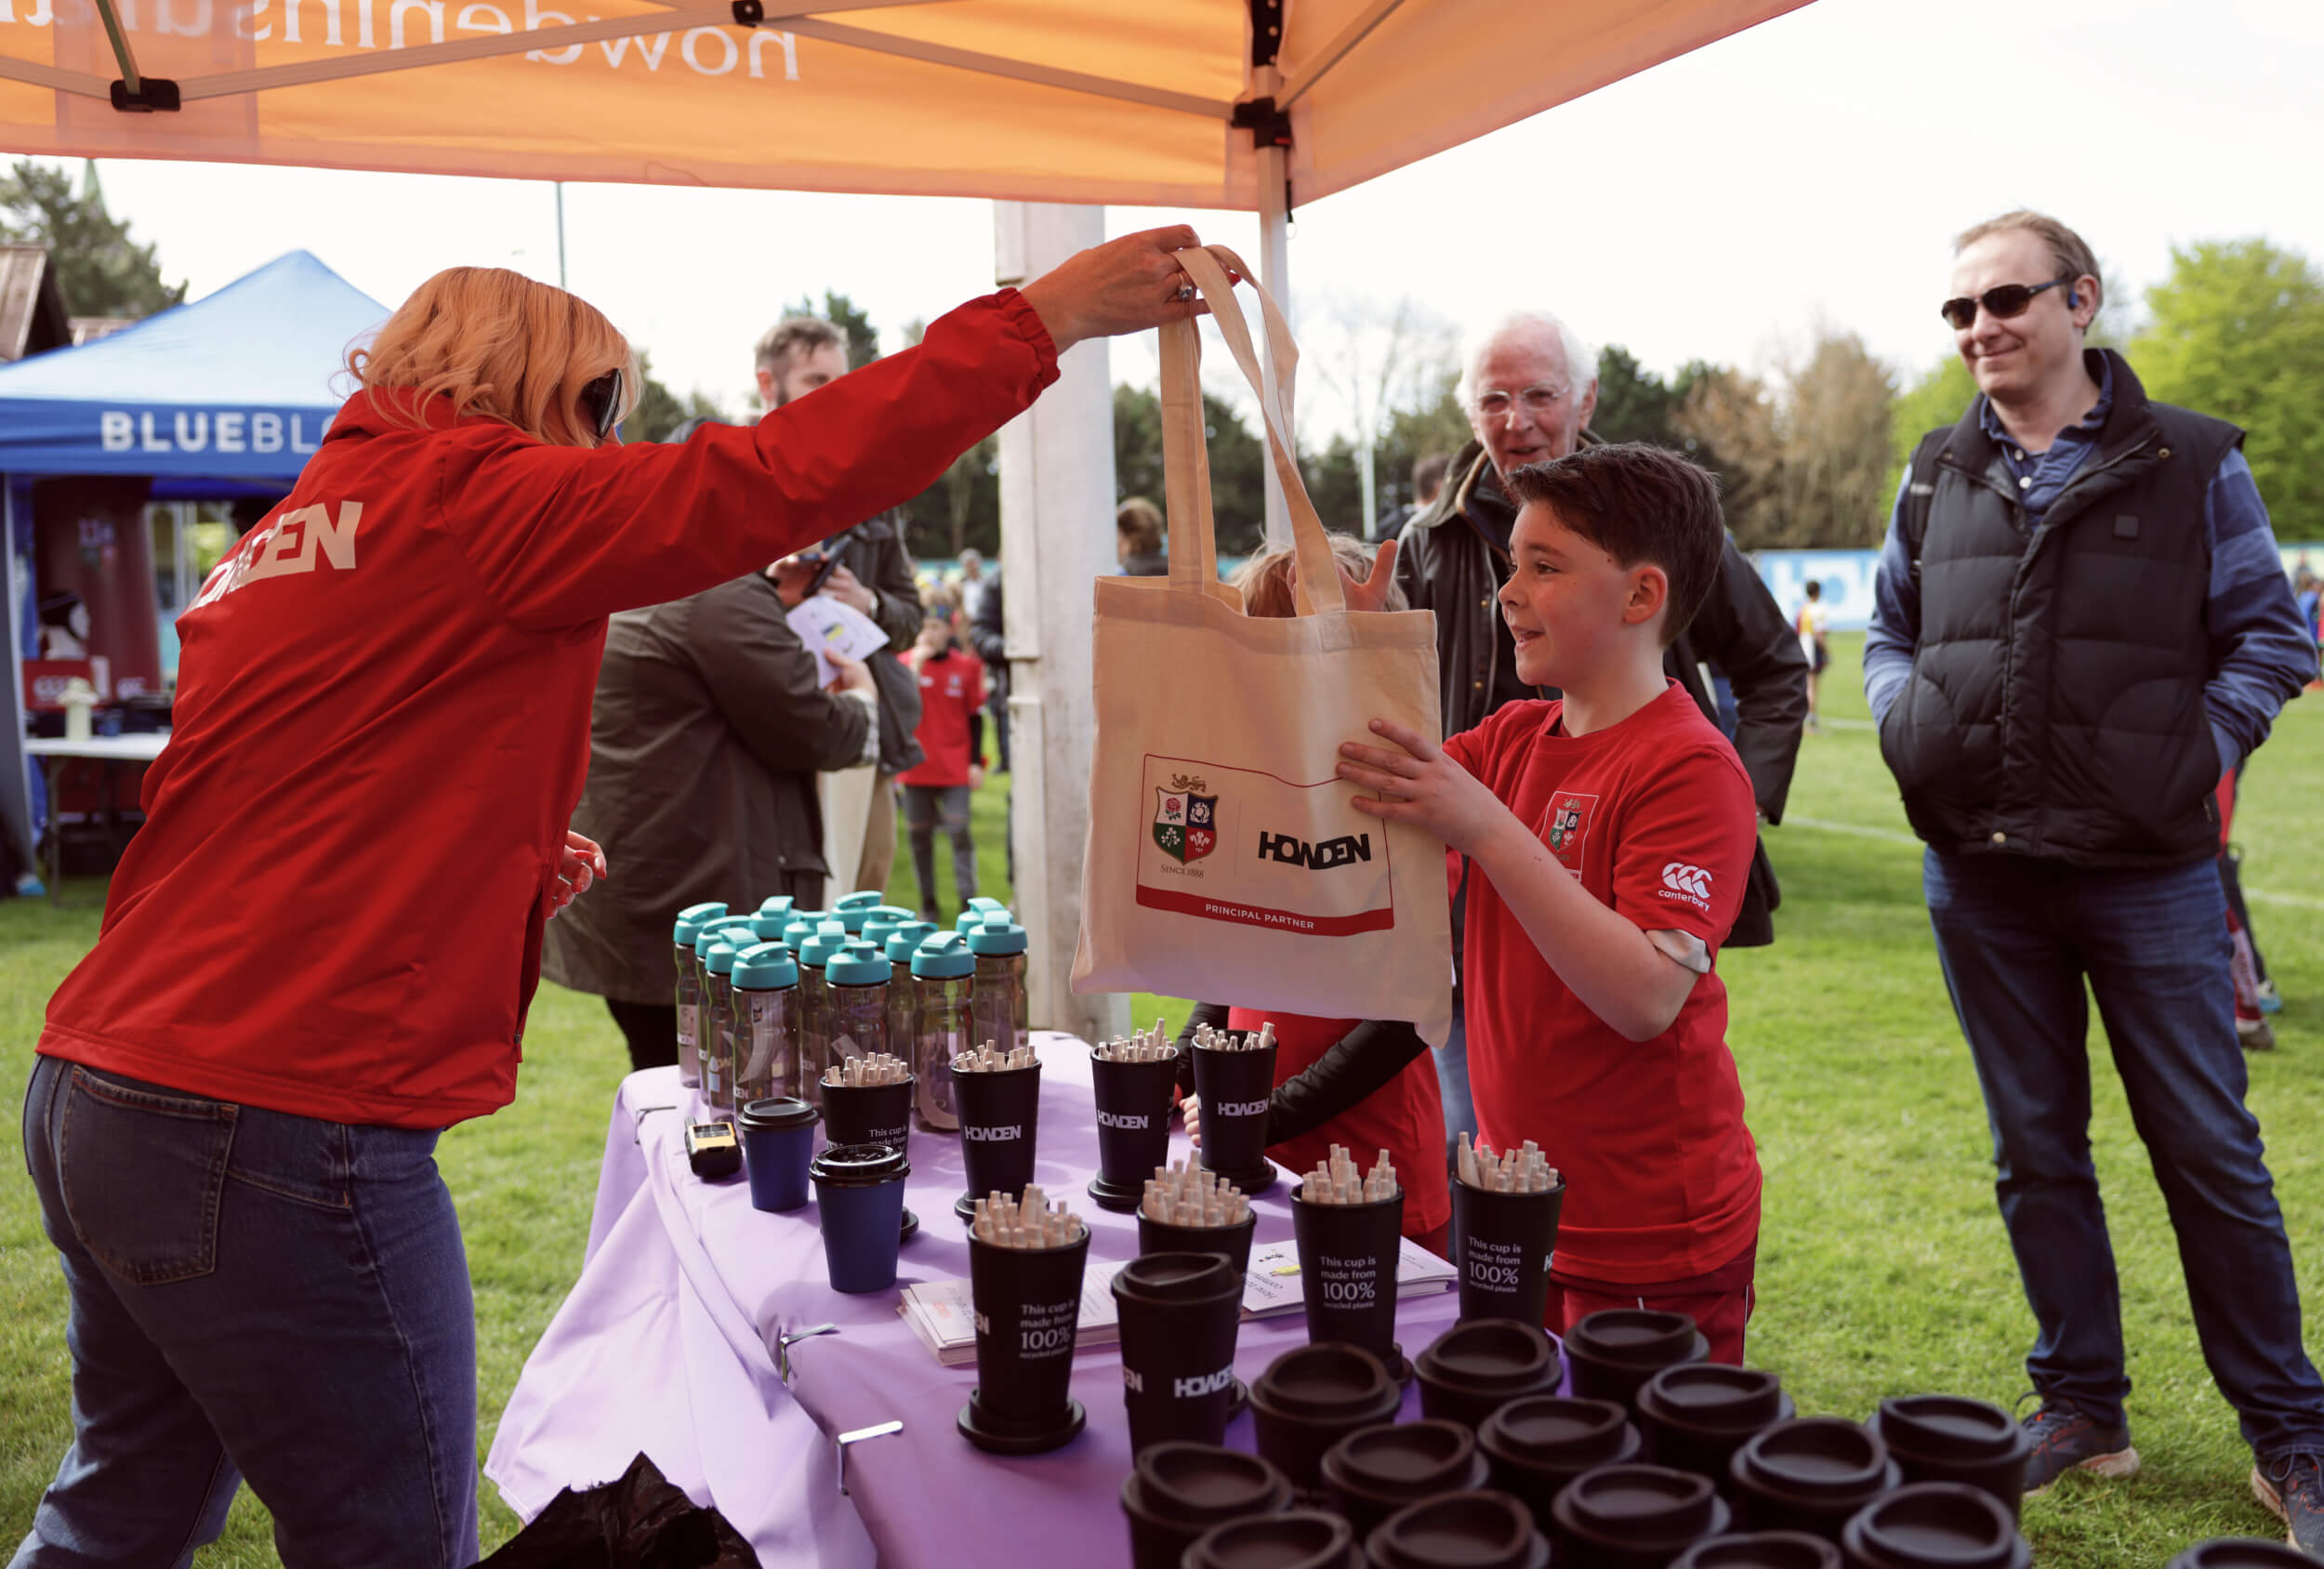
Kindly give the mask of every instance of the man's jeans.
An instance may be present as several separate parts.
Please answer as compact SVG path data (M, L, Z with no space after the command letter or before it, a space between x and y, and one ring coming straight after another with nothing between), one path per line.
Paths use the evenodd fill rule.
M971 838L970 789L966 786L926 786L906 784L905 789L905 813L923 915L933 920L939 916L932 837L940 826L951 841L957 905L963 909L979 890L974 847Z
M2067 1400L2103 1424L2119 1423L2128 1389L2117 1277L2087 1136L2092 1106L2084 977L2095 997L2115 1062L2174 1229L2198 1335L2212 1376L2239 1416L2242 1434L2265 1461L2293 1452L2324 1452L2324 1387L2303 1347L2297 1290L2284 1225L2264 1159L2257 1122L2243 1103L2248 1077L2233 1019L2228 939L2218 872L2209 860L2164 872L2087 871L2014 856L1956 856L1928 852L1923 881L1945 976L1983 1088L1995 1140L1999 1202L2040 1333L2027 1367L2040 1393Z
M14 1562L15 1565L183 1565L219 1532L243 1476L273 1515L277 1550L285 1565L468 1565L478 1556L473 1306L456 1217L433 1159L435 1132L348 1126L226 1103L39 1057L26 1095L26 1157L69 1286L75 1437Z

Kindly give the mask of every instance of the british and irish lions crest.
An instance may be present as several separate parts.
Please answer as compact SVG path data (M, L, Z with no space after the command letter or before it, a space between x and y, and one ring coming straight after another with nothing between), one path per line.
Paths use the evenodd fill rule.
M1198 794L1207 784L1202 778L1172 773L1169 787L1155 787L1157 799L1153 832L1156 846L1183 864L1209 856L1217 845L1217 796Z

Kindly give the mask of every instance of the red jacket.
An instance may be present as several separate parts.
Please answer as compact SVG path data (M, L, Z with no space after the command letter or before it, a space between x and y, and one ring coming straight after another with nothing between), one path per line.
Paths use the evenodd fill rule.
M52 996L40 1051L202 1095L330 1120L433 1128L493 1111L511 1100L524 1015L536 983L545 899L588 766L590 705L609 613L700 592L897 504L929 486L954 457L1027 406L1055 376L1055 346L1023 298L1008 290L942 318L918 348L882 359L742 429L707 425L683 444L557 447L438 403L429 431L387 425L363 393L349 401L289 496L212 575L178 625L183 647L173 736L144 782L146 822L115 871L100 941Z

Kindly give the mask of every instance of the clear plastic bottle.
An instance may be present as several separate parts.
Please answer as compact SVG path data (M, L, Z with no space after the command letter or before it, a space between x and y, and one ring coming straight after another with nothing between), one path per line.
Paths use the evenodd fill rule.
M821 1108L823 1074L828 1064L831 1032L830 1006L825 973L826 963L843 949L849 940L842 921L827 917L794 949L799 973L800 1012L799 1097Z
M704 922L696 934L693 952L697 975L701 987L695 1029L691 1042L681 1034L679 1043L679 1064L681 1086L699 1088L702 1081L701 1056L717 1039L714 1022L709 1013L710 989L706 962L707 950L713 942L729 935L746 943L755 940L750 931L748 916L723 916Z
M866 943L852 941L826 962L825 983L831 1016L828 1064L836 1066L847 1059L888 1052L888 1016L891 967L885 956Z
M919 995L918 983L912 973L911 963L920 943L936 930L931 923L915 920L897 926L881 944L891 967L889 998L889 1039L891 1053L909 1059L915 1048L918 1028Z
M989 1041L1003 1054L1029 1041L1029 1000L1026 988L1027 940L1025 930L1003 915L991 917L967 934L967 946L974 957L975 969L971 996L972 1029L977 1045Z
M980 1037L972 1038L971 996L977 962L961 933L932 933L922 940L909 960L917 999L918 1022L913 1040L913 1071L916 1078L915 1111L921 1127L932 1131L954 1131L959 1127L950 1066L954 1057L971 1049Z
M690 1088L698 1082L698 1075L688 1076L688 1059L697 1048L702 982L702 972L693 947L703 924L727 915L728 907L724 903L704 903L687 907L678 916L673 928L675 983L676 1032L680 1054L681 1082Z
M733 995L735 1054L729 1079L737 1111L756 1100L791 1096L796 1093L799 1050L799 980L798 968L788 950L778 943L761 943L737 954L730 981Z
M705 993L699 1051L702 1101L713 1112L731 1114L734 1111L732 1080L736 1029L731 977L738 951L735 941L752 942L746 924L738 930L720 933L705 951Z

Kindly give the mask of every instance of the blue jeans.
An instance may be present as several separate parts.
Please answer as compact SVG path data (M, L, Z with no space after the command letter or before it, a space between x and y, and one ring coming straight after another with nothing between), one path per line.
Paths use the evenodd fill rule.
M2263 1459L2324 1451L2324 1386L2303 1347L2297 1283L2256 1120L2243 1103L2248 1075L2234 1023L2228 939L2218 872L2209 860L2160 873L2090 871L2009 856L1960 857L1928 852L1923 880L1944 974L1985 1094L1995 1144L1999 1203L2039 1331L2027 1368L2043 1398L2064 1398L2103 1423L2120 1423L2128 1390L2117 1276L2088 1140L2092 1099L2084 979L2094 995L2113 1058L2173 1226L2199 1338L2212 1377L2238 1415L2242 1434Z
M220 1531L238 1482L244 1477L273 1516L276 1548L285 1565L466 1565L478 1557L473 1306L456 1217L434 1163L435 1132L342 1125L218 1101L40 1057L26 1095L26 1157L69 1287L74 1437L14 1565L183 1565Z

